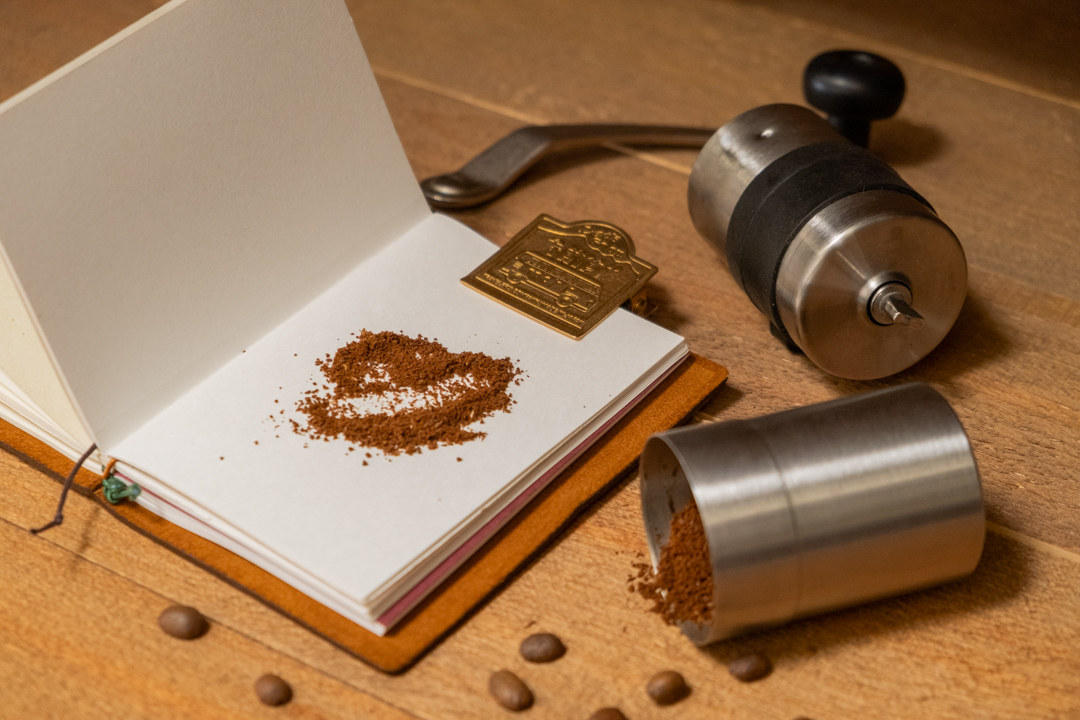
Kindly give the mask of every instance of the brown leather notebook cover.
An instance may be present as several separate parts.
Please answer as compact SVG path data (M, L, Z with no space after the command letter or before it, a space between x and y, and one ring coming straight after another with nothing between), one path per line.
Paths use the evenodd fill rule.
M388 634L379 638L248 561L129 502L111 506L100 494L101 477L83 469L76 478L75 491L93 497L124 523L258 599L374 667L389 673L402 673L457 626L539 552L590 503L633 468L647 436L680 424L725 381L728 372L722 366L693 354L557 478ZM70 470L72 462L49 446L0 421L0 443L31 464L61 480Z

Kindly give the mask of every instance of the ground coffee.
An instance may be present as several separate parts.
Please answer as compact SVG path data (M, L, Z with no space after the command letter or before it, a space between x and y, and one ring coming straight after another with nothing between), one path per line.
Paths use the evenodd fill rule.
M686 621L706 625L711 622L713 606L713 590L712 573L707 541L696 504L691 502L672 516L669 543L662 548L657 570L647 563L635 563L636 575L631 577L631 588L653 603L651 610L659 614L670 624Z
M466 352L454 353L435 340L388 331L378 332L363 330L357 338L315 363L322 376L297 404L296 409L306 417L306 424L290 421L295 433L317 440L343 439L353 446L381 449L386 455L412 454L444 445L456 445L485 437L486 433L468 427L500 411L509 413L513 400L508 390L511 383L518 383L521 372L509 358L495 359L483 353Z

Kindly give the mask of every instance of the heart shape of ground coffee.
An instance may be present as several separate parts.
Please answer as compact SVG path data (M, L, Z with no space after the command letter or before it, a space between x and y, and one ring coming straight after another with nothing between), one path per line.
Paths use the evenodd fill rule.
M324 378L322 383L315 381L295 408L306 417L306 423L291 421L295 433L317 440L341 439L353 446L377 449L389 456L414 453L447 445L457 445L486 437L486 433L469 427L498 412L509 412L514 401L508 389L511 383L519 384L521 372L509 358L495 359L483 353L466 352L454 353L435 340L388 331L378 332L363 330L357 338L315 363Z

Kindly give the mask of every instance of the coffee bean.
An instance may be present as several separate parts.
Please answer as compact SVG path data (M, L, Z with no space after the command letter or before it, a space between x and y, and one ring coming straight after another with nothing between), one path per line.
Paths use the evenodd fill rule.
M507 670L500 670L492 675L489 681L489 691L496 701L503 707L513 711L519 711L527 709L532 706L534 699L533 694L525 683L513 673Z
M205 634L209 628L208 622L198 610L188 606L174 605L163 611L159 617L158 622L162 630L171 636L181 639L190 640L198 638Z
M677 702L689 695L690 689L683 678L679 673L669 670L657 673L649 681L646 687L646 693L659 705L669 705Z
M255 691L261 703L271 706L279 706L289 702L292 697L292 690L288 683L278 676L271 674L265 674L258 679L255 684Z
M768 676L772 671L772 664L768 657L760 653L752 653L736 659L729 664L729 673L737 679L743 682L752 682Z
M561 658L566 652L565 646L557 636L549 633L538 633L528 637L520 644L520 653L527 661L535 663L546 663Z
M624 714L619 709L610 707L598 710L589 717L589 720L628 720Z

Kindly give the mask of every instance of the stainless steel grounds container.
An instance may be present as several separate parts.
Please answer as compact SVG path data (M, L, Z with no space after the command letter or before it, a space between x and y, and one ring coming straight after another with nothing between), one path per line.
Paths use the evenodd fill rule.
M756 418L677 429L649 438L640 461L643 516L654 567L668 541L672 516L692 500L696 501L706 533L714 583L714 607L710 626L682 622L681 629L696 644L703 645L762 627L940 583L972 573L981 555L985 531L984 507L976 463L961 424L944 398L926 384L911 384Z

